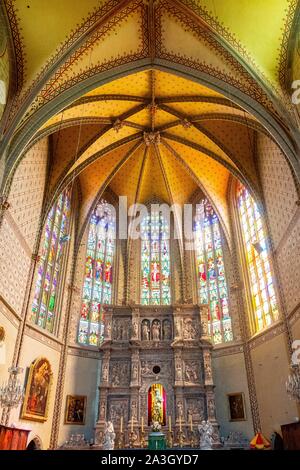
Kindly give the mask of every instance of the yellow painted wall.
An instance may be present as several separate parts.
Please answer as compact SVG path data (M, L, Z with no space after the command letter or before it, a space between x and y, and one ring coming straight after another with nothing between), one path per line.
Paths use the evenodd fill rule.
M63 407L60 422L59 445L61 445L67 440L68 440L71 434L84 434L85 439L89 440L94 437L94 428L97 417L97 386L98 380L99 362L97 359L81 357L69 354L67 361L66 380L64 390ZM83 395L87 396L87 403L85 425L79 425L65 424L64 422L66 406L66 399L67 395Z
M217 418L220 428L220 436L226 438L230 432L242 432L249 440L253 435L253 429L251 411L249 402L248 387L243 353L239 353L213 358L213 372L215 387ZM228 400L227 393L244 392L246 410L246 420L244 421L230 422Z
M258 346L251 351L255 379L257 391L257 394L262 431L268 438L276 429L280 433L280 425L293 422L298 413L295 402L289 399L285 389L285 385L289 372L289 361L284 340L283 333Z

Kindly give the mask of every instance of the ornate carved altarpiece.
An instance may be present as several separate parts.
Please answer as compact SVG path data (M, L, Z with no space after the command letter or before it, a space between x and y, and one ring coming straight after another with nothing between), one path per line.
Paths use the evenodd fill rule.
M106 309L104 341L101 346L102 357L98 417L95 435L95 443L101 447L105 422L109 420L113 422L115 431L118 435L122 421L125 440L124 445L129 446L129 435L133 428L135 436L135 446L140 446L140 434L142 420L146 436L150 432L148 410L149 390L153 384L161 384L164 390L166 399L165 410L167 418L166 423L161 429L167 432L171 417L172 428L175 442L180 426L187 432L192 421L194 428L204 419L211 421L218 436L218 424L216 420L214 389L211 361L212 346L208 336L207 323L207 306L177 305L175 306L162 307L148 306L114 307Z

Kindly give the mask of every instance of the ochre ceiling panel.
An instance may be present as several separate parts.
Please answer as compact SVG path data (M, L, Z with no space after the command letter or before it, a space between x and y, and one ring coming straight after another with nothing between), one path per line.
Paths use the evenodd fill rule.
M116 174L110 183L110 187L114 192L118 196L127 196L128 200L128 207L135 203L135 199L139 182L144 155L145 147L141 146L128 160Z
M257 172L253 156L255 152L255 131L240 124L226 121L208 121L201 124L220 141L234 154L235 158L239 161L242 168L251 179L257 188L259 185L257 178Z
M157 97L172 97L184 94L184 95L189 96L199 95L200 96L213 96L218 97L223 96L214 90L207 87L201 85L193 81L183 78L178 75L173 74L160 71L155 71L155 92ZM176 42L178 40L176 37Z
M161 144L159 147L160 154L163 164L172 196L173 202L182 205L188 202L193 194L196 190L198 186L183 166L179 163L168 149Z
M70 172L72 171L80 165L87 159L98 152L102 150L106 147L112 144L116 143L124 138L136 133L138 131L135 129L127 126L123 126L118 132L114 129L110 129L110 130L100 137L80 156L76 162L69 171Z
M76 160L79 153L83 146L87 144L90 140L100 132L102 126L96 125L79 125L57 131L53 136L51 173L50 178L49 185L51 188L55 184L59 177L67 167L69 165Z
M141 185L139 197L139 202L144 203L148 202L151 198L156 198L162 201L162 202L171 203L168 192L159 162L152 146L151 146L147 155L141 180Z
M203 146L207 150L212 152L224 160L229 163L234 164L226 153L216 144L212 140L199 130L193 126L186 128L179 124L178 126L174 127L167 132L174 135L175 135L197 145Z
M133 102L127 101L105 100L106 101L98 101L90 103L84 103L80 105L71 107L58 114L49 120L45 124L42 128L45 128L56 123L58 123L64 120L87 117L98 117L109 118L113 120L117 118L120 115L129 111L134 108L137 104Z
M144 71L138 73L130 74L126 76L108 83L89 92L86 96L105 94L128 95L138 96L145 97L149 96L150 84L149 86L150 75L150 71Z
M102 185L106 182L109 182L110 177L113 175L117 166L125 156L128 151L129 153L134 144L130 143L121 148L117 149L102 157L88 167L79 175L79 179L82 193L82 203L81 214L87 214L88 211Z
M227 233L230 233L229 226L229 218L227 202L226 198L229 174L229 171L222 165L205 155L186 146L166 139L167 141L198 179L201 186L209 196L219 211L220 214L227 229Z

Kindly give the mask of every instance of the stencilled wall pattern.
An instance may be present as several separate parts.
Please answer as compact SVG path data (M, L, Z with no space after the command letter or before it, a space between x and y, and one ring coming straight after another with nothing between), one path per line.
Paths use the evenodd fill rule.
M257 141L258 165L260 170L262 185L270 228L276 254L280 275L280 279L284 293L286 304L288 314L292 312L300 301L299 284L299 277L296 263L300 256L300 226L299 209L296 203L299 198L294 182L292 173L282 153L275 143L265 136L259 135Z
M35 145L22 160L15 173L8 200L10 206L8 210L5 214L2 226L0 230L0 293L15 312L21 315L21 312L33 249L38 230L41 213L45 185L48 154L48 141L45 139Z
M284 156L276 144L266 136L258 134L257 141L257 157L261 180L263 192L267 210L275 250L283 235L284 236L288 226L297 208L296 202L298 199L296 188L290 168Z
M43 200L46 178L48 155L48 138L44 138L38 142L28 152L19 165L14 176L10 192L9 199L10 206L9 210L13 218L30 249L33 250L34 245L38 229Z
M21 235L9 214L6 214L3 221L0 231L0 294L15 312L20 315L21 313L26 285L30 264L30 251L28 246L23 240Z

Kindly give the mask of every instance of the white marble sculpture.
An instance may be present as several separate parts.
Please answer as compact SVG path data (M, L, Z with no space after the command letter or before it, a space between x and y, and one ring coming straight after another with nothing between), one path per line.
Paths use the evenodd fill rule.
M113 450L114 448L114 442L116 435L114 431L113 423L111 421L107 421L109 422L106 422L104 431L103 448L105 450Z
M199 431L200 437L200 449L203 450L212 450L213 436L214 431L213 428L212 424L208 421L203 420L201 424L197 426Z

